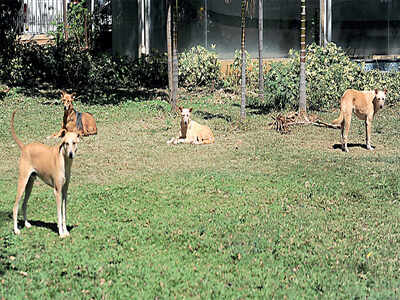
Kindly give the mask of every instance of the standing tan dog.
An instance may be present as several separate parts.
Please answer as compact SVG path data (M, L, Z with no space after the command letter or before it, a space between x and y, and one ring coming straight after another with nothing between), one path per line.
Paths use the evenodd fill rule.
M347 140L351 122L351 118L353 110L358 118L365 121L366 133L366 146L368 150L374 150L370 143L372 122L375 115L378 111L384 107L384 103L386 98L387 90L385 89L382 91L376 89L373 91L359 91L350 89L345 91L345 92L341 99L340 114L338 118L332 121L333 124L342 126L341 127L342 150L348 153Z
M76 132L83 136L93 135L97 134L96 122L92 114L84 112L82 113L75 110L72 103L74 99L74 93L70 94L66 93L65 91L61 91L62 95L61 99L64 105L64 114L63 119L62 126L59 132L55 133L47 138L54 138L61 137L62 132L65 130L68 132Z
M77 151L77 145L79 141L79 134L75 132L68 132L64 129L61 134L62 140L60 144L52 147L39 143L32 143L25 145L20 141L16 135L14 128L14 118L16 111L14 111L11 120L11 131L13 138L21 150L21 154L19 164L19 174L16 199L13 210L14 234L20 234L17 223L19 201L23 193L25 193L22 209L25 223L25 227L29 228L31 225L27 219L27 205L36 176L42 179L45 183L54 188L54 192L56 199L58 222L58 229L60 237L63 238L69 235L66 224L67 189L69 185L72 163Z
M208 126L199 124L191 119L192 108L185 108L179 107L181 114L181 127L180 134L177 138L173 138L166 143L170 144L171 143L176 144L180 143L201 144L209 144L214 143L215 139L211 130Z

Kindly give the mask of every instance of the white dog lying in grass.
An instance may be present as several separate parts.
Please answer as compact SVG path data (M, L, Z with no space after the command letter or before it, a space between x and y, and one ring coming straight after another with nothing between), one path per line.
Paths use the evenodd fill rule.
M211 130L208 126L198 124L196 121L191 120L191 116L192 108L186 108L178 107L181 112L181 127L180 134L178 137L170 139L167 143L170 144L186 143L195 144L209 144L214 143L215 139Z

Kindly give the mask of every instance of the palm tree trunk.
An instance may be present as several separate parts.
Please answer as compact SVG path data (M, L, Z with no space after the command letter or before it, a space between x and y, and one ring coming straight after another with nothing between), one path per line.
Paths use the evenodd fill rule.
M300 71L299 102L299 115L307 119L306 104L306 68L305 64L306 60L306 5L305 0L301 0L301 30L300 64Z
M172 95L173 101L172 109L176 111L176 107L178 92L178 59L177 50L178 46L177 37L177 30L178 8L178 0L176 0L174 13L173 14L172 32L173 44L172 61L173 59L173 91Z
M263 65L263 53L262 55L263 49L263 0L259 0L259 10L258 14L259 18L258 29L258 42L259 62L259 99L260 103L262 103L264 99L264 86Z
M247 0L242 0L241 13L241 51L242 59L241 80L241 105L240 114L241 118L245 118L246 116L246 110L245 112L246 104L246 63L245 42L245 34L246 20L246 16Z
M67 25L68 27L67 18L67 1L65 0L63 0L63 17L64 33L64 39L65 41L68 40L68 30Z
M167 33L166 31L167 37L167 41L168 63L168 75L169 97L169 101L171 105L171 108L173 111L176 110L176 104L173 100L173 70L172 49L172 40L171 21L172 7L171 0L166 0L167 2L167 22L166 27ZM175 108L174 106L175 103Z

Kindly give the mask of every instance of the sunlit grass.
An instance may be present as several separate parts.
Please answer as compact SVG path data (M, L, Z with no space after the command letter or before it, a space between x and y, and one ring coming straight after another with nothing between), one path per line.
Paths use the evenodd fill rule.
M14 94L0 102L1 162L0 177L0 298L107 298L111 299L138 298L284 298L396 298L399 292L400 245L399 206L400 190L398 136L400 122L398 107L386 109L375 119L372 139L377 151L370 152L359 146L352 147L347 155L338 148L340 131L309 126L295 127L290 135L281 135L269 129L270 115L258 114L256 110L249 110L246 122L240 122L238 108L229 98L217 102L211 97L186 99L183 105L194 107L194 119L207 124L214 130L217 144L205 146L182 145L170 146L165 142L178 132L179 120L171 114L166 103L158 101L133 102L110 107L76 105L79 110L93 112L98 123L99 136L82 139L73 169L69 194L68 221L71 237L61 240L55 231L56 217L55 201L52 191L42 183L35 185L28 207L28 216L33 225L31 229L22 228L20 237L13 234L11 214L16 190L18 150L9 133L9 118L13 109L19 107L16 119L16 133L25 142L36 140L46 143L45 137L59 129L62 115L61 105L42 105L46 100ZM355 144L364 144L363 122L353 121L349 141ZM320 114L328 121L337 116L336 112Z

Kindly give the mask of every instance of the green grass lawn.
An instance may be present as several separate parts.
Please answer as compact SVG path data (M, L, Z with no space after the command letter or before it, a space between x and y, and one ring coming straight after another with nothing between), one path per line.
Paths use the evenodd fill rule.
M400 298L400 201L400 151L398 147L400 124L400 106L386 108L380 112L373 125L372 143L377 149L371 152L360 146L365 143L363 122L354 119L350 133L350 154L339 149L340 131L312 126L294 127L289 135L282 135L270 129L271 116L256 108L248 109L247 121L240 123L238 100L227 95L217 93L211 96L185 96L180 104L193 107L195 120L211 127L216 138L216 144L203 146L185 145L167 145L166 141L179 131L179 119L170 113L168 104L160 100L125 103L117 106L87 106L78 102L74 105L79 111L91 111L97 120L99 134L82 140L73 166L67 220L71 236L61 240L57 233L55 200L52 190L37 179L28 206L28 218L33 225L30 229L22 228L20 237L12 233L12 207L15 199L19 151L10 134L9 125L12 110L18 108L15 124L17 134L23 142L37 141L49 144L57 143L44 138L60 128L63 110L58 98L26 97L13 89L0 103L0 299L26 298L31 299L86 299L254 298L389 298ZM338 116L336 112L319 114L327 122Z

